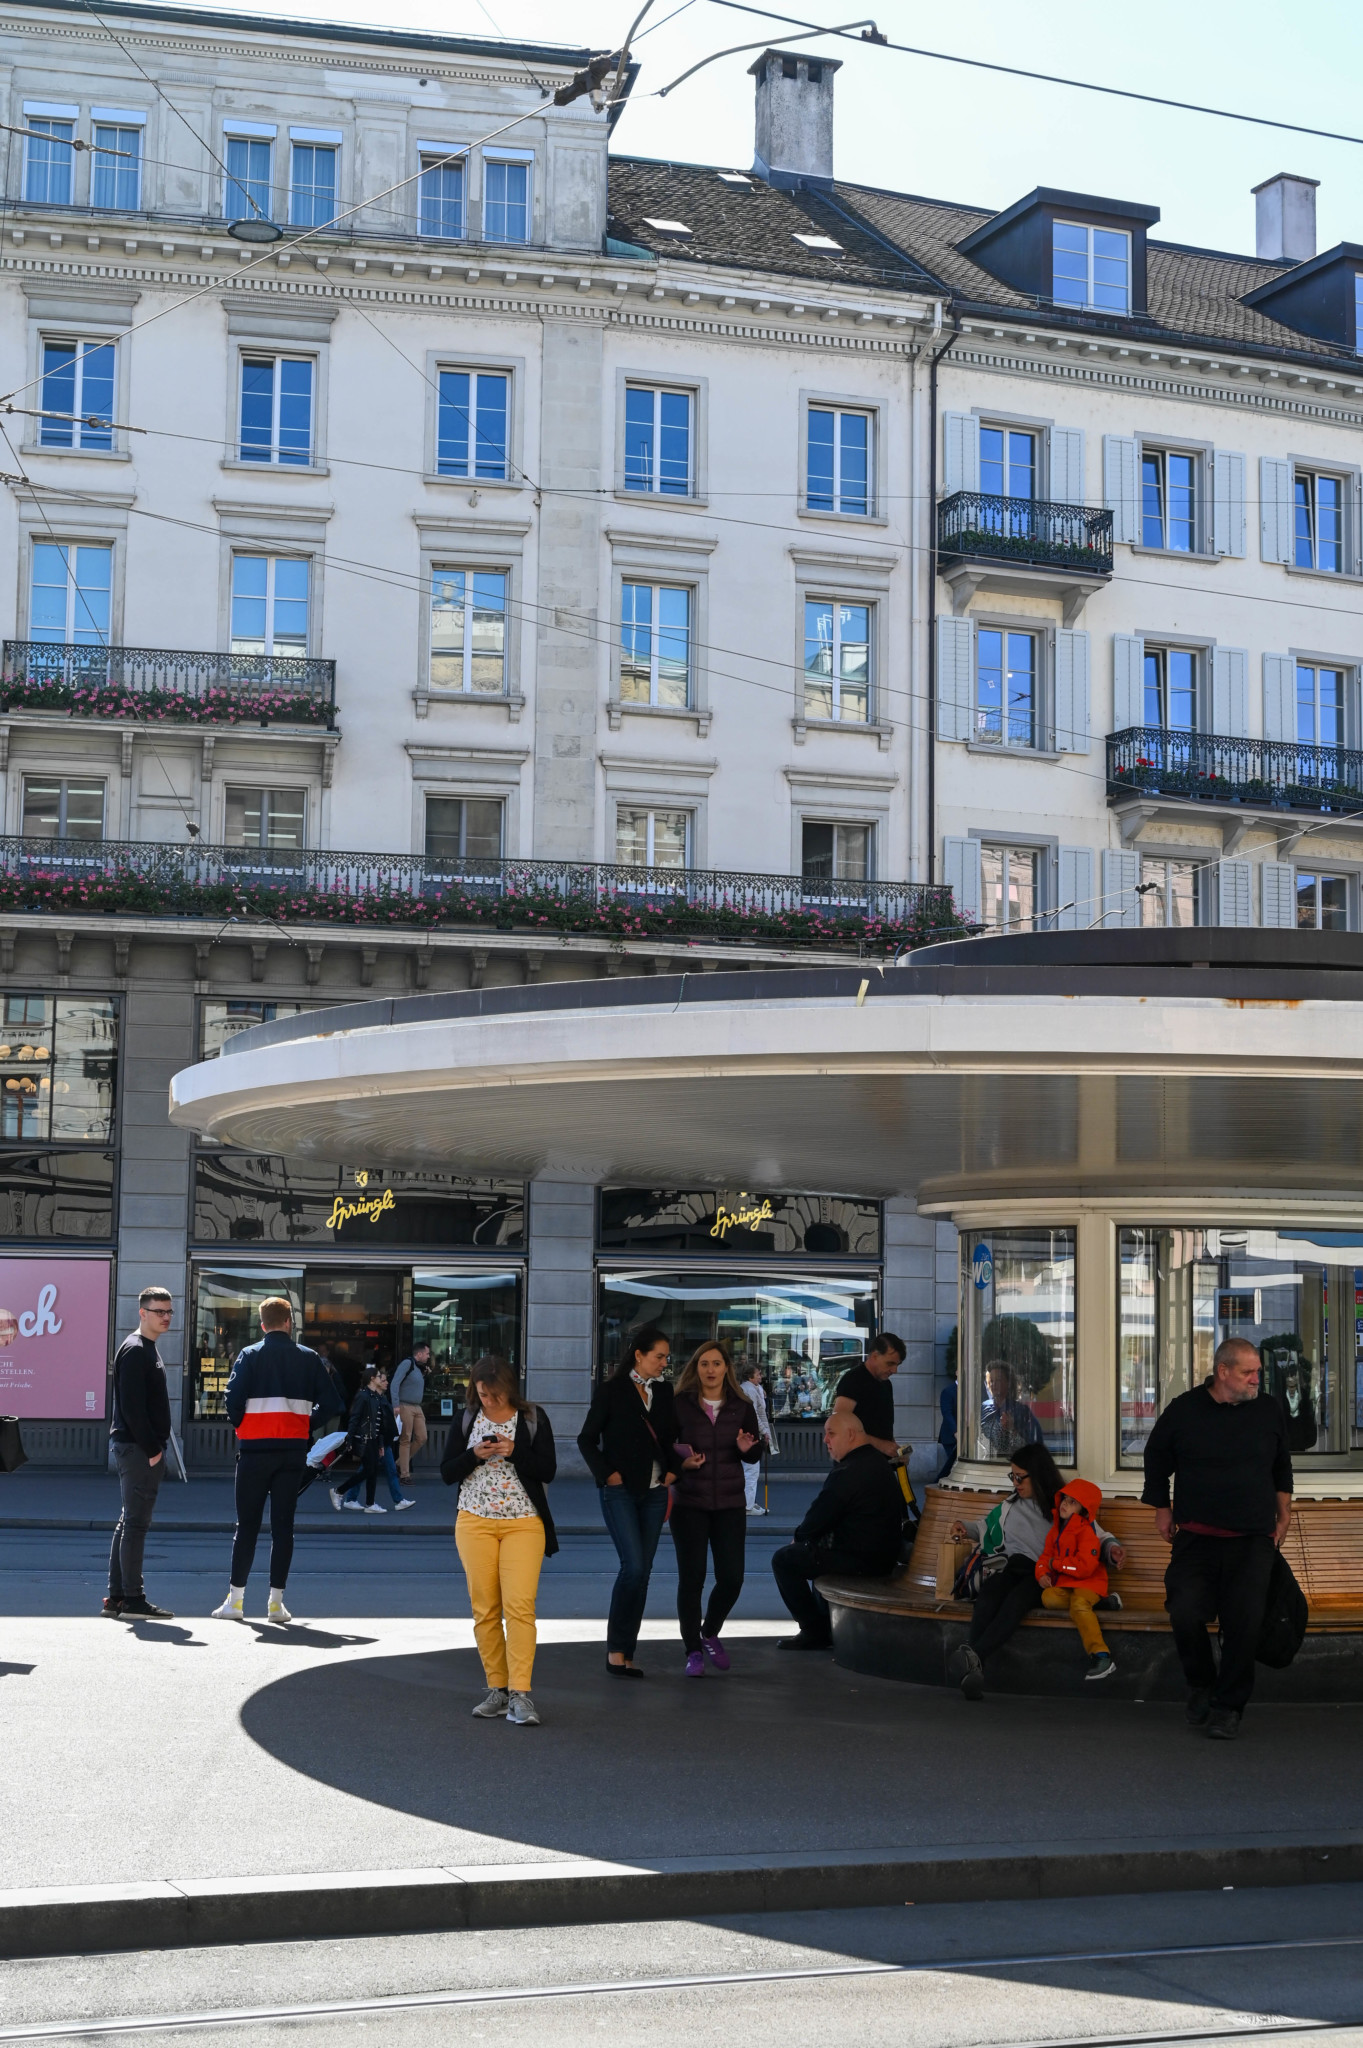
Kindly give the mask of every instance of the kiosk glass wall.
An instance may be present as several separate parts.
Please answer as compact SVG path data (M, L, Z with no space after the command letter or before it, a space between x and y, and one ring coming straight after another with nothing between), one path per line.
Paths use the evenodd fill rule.
M1073 1463L1075 1443L1075 1231L1070 1227L1037 1227L962 1232L962 1308L960 1353L963 1369L963 1456L1005 1463L1021 1443L1042 1440L1058 1463Z

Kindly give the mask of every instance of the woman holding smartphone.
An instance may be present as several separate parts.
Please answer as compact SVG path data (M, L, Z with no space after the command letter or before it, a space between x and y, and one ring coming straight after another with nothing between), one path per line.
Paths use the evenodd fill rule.
M714 1339L695 1350L677 1384L675 1396L679 1453L683 1454L670 1521L678 1569L678 1619L686 1651L686 1676L702 1678L707 1660L721 1674L731 1667L718 1635L738 1598L744 1579L746 1520L745 1467L761 1461L761 1443L753 1403L742 1393L727 1346ZM709 1551L715 1577L702 1621L702 1599Z
M596 1393L577 1441L580 1451L599 1488L603 1518L621 1561L609 1608L606 1663L609 1674L627 1678L644 1676L634 1660L656 1548L667 1512L668 1492L680 1463L672 1388L664 1376L670 1363L670 1341L658 1325L646 1325L627 1340L621 1365Z
M468 1586L476 1640L489 1692L473 1712L476 1718L506 1718L509 1725L537 1725L541 1722L530 1692L536 1643L536 1596L542 1561L559 1548L544 1489L557 1472L553 1432L545 1412L521 1398L515 1366L491 1353L478 1360L471 1372L465 1412L450 1432L440 1470L443 1481L460 1486L454 1537Z

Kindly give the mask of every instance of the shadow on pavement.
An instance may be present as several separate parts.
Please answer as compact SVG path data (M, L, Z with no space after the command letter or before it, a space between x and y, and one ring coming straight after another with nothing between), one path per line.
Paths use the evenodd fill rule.
M335 1649L368 1646L378 1639L355 1634L345 1634L323 1630L307 1624L293 1623L284 1625L247 1620L245 1625L251 1628L259 1643L273 1646L306 1649Z
M164 1643L182 1647L206 1647L205 1643L194 1635L190 1627L174 1627L150 1621L134 1621L123 1625L141 1641L152 1643Z
M30 1675L37 1667L32 1664L5 1662L0 1662L0 1677L9 1676Z

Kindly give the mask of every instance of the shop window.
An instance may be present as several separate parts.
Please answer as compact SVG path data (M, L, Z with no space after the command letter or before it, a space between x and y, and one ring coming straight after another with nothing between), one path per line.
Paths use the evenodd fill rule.
M195 1275L193 1335L190 1350L192 1416L195 1421L226 1419L225 1391L233 1362L240 1350L260 1339L259 1307L269 1296L282 1296L292 1303L296 1329L302 1319L303 1269L258 1267L202 1270Z
M425 810L425 857L431 861L499 861L502 853L503 806L500 800L452 798L427 796Z
M1006 1462L1023 1442L1042 1441L1059 1464L1073 1463L1075 1436L1075 1232L1067 1227L967 1232L962 1237L962 1454L993 1462Z
M100 1150L15 1149L0 1146L0 1240L28 1247L43 1244L91 1245L110 1242L114 1236L114 1153Z
M431 1346L431 1361L426 1373L424 1408L431 1420L451 1420L464 1405L471 1371L478 1359L490 1353L508 1358L519 1367L522 1357L520 1279L515 1271L464 1272L417 1269L412 1274L412 1342L427 1341Z
M43 1140L109 1143L113 1133L117 1053L117 1015L114 999L94 996L50 997L24 995L3 997L3 1023L0 1027L0 1137L8 1141Z
M1363 1310L1363 1233L1284 1225L1271 1229L1146 1226L1120 1231L1119 1350L1119 1450L1123 1464L1138 1465L1155 1418L1173 1398L1208 1379L1217 1345L1228 1338L1243 1338L1258 1351L1261 1362L1260 1398L1276 1400L1282 1408L1293 1458L1342 1458L1363 1447L1363 1408L1359 1401L1356 1333Z

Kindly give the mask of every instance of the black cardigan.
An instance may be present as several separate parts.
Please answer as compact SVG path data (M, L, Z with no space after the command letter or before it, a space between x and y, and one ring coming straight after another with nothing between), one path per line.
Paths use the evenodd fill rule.
M510 1463L545 1526L545 1557L554 1555L559 1548L545 1489L556 1475L556 1449L552 1429L545 1410L535 1408L536 1426L532 1436L524 1412L518 1415ZM478 1411L466 1409L449 1432L439 1472L446 1485L459 1485L483 1463L466 1442Z
M677 1472L680 1461L675 1450L678 1432L672 1385L659 1377L653 1380L652 1408L646 1409L637 1386L627 1371L606 1381L597 1391L577 1440L582 1455L598 1486L604 1488L612 1472L619 1472L624 1489L639 1498L648 1493L655 1462L664 1474Z

